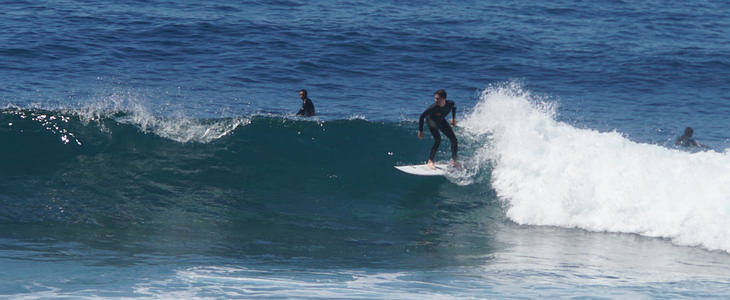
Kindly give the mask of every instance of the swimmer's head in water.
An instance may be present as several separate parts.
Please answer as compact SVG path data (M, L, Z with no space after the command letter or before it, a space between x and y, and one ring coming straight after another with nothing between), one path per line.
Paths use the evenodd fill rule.
M690 137L693 135L693 129L691 127L687 127L684 132L684 135Z

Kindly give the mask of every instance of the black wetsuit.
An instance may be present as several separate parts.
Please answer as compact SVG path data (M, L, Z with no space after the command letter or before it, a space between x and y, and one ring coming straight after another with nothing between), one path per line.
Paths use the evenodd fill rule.
M691 138L692 137L687 135L683 135L679 137L675 143L675 145L679 146L688 147L696 147L694 146L700 147L704 146L695 140Z
M302 108L298 111L296 115L299 116L305 116L307 117L316 115L315 114L315 109L312 101L307 97L303 100L302 104Z
M697 142L693 139L690 137L686 135L683 135L679 137L675 143L675 145L687 147L690 147L697 146Z
M439 129L449 138L451 145L452 159L457 160L458 143L455 135L450 125L446 120L446 117L450 111L452 114L452 118L455 118L456 109L455 102L447 99L445 104L442 108L435 103L428 107L421 115L419 119L419 131L423 131L424 118L426 118L429 129L434 139L434 143L429 156L429 160L433 161L441 141L441 137L439 133Z

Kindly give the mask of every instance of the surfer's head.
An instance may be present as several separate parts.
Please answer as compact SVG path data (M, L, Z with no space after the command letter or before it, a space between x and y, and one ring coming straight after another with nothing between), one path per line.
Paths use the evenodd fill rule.
M306 89L302 89L299 91L299 95L301 99L306 99L307 97L307 93Z
M691 127L687 127L684 132L684 136L691 137L693 134L693 129Z
M443 89L438 89L434 94L434 100L437 105L442 106L445 104L446 96L446 91Z

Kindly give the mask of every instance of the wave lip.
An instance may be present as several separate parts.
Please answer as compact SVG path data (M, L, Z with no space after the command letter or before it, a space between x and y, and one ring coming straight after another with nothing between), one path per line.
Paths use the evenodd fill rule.
M193 142L202 143L208 143L219 139L231 133L240 126L250 123L250 120L243 118L233 118L216 120L210 121L186 118L160 118L151 116L147 114L134 114L118 119L119 122L137 125L142 132L155 134L161 137L183 143Z
M617 132L600 132L588 129L579 129L555 120L555 104L544 101L524 90L518 84L506 84L485 89L474 109L462 124L470 135L489 139L489 143L476 154L480 160L493 162L492 184L499 196L507 205L507 217L516 222L522 224L574 227L595 231L630 233L670 239L674 244L698 246L730 252L730 198L730 155L713 151L689 153L656 145L632 142Z

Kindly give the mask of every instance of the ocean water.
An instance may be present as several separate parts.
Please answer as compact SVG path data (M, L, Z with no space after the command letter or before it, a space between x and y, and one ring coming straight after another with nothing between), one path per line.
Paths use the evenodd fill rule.
M730 287L730 98L730 4L719 1L662 2L560 1L367 2L363 1L127 1L0 1L0 243L0 299L149 298L530 299L577 298L602 299L727 298ZM457 104L457 134L463 168L444 177L416 177L399 172L392 166L425 162L433 139L417 139L418 116L433 100L433 91L443 88ZM301 105L297 91L306 87L319 115L307 119L293 116ZM690 125L705 148L677 148L673 141ZM448 160L448 140L443 141L437 160Z

